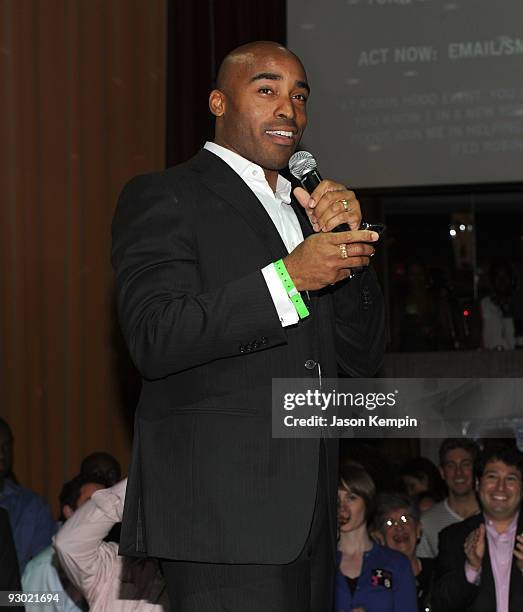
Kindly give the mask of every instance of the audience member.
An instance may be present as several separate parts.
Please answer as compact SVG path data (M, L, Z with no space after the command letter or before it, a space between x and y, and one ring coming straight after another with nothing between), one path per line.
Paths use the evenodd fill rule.
M127 481L124 479L112 487L95 493L64 525L55 537L55 545L60 562L70 579L82 592L92 610L116 612L122 611L161 612L168 610L167 591L157 561L149 558L137 560L118 556L118 545L113 542L105 542L104 538L114 524L121 521Z
M435 499L433 494L429 491L422 491L421 493L417 494L413 500L419 511L421 513L427 512L430 509L437 503Z
M419 612L430 610L430 600L435 564L434 559L421 558L416 555L416 546L422 531L419 509L409 496L398 493L383 493L378 496L377 500L373 534L380 543L385 545L404 554L409 559L412 571L416 581Z
M452 524L463 520L479 512L479 508L474 488L474 463L479 449L474 441L466 438L447 438L441 443L439 451L439 460L441 474L448 488L448 497L435 505L422 515L423 533L417 552L421 557L434 558L438 555L438 535L442 529Z
M80 474L89 475L99 478L103 478L106 482L108 487L115 485L121 478L121 468L119 463L114 456L106 452L98 451L90 454L83 459L80 468ZM104 540L120 543L121 529L121 523L117 523L112 528Z
M121 468L119 463L114 456L106 452L98 451L90 454L83 459L80 468L80 474L88 476L102 477L108 486L112 486L121 480Z
M439 502L445 498L447 493L445 484L435 464L426 457L419 456L408 460L401 466L400 473L406 492L412 499L416 499L421 493L427 492L431 494L435 501Z
M6 509L0 508L0 591L13 591L20 590L20 577L17 557L8 515Z
M335 612L346 612L364 610L368 612L413 612L417 611L415 582L408 559L402 554L372 541L369 535L368 528L373 513L375 490L374 484L367 472L357 463L345 463L340 470L340 483L338 491L338 524L339 534L335 591Z
M14 541L21 574L30 559L51 543L51 539L57 527L48 504L37 494L18 484L13 473L13 451L14 439L10 427L6 421L0 418L0 506L7 510L12 528Z
M360 464L370 476L378 493L389 491L395 491L399 489L401 485L401 481L398 469L394 462L390 460L388 453L379 447L380 440L372 439L363 439L349 438L340 440L340 466L347 461Z
M492 262L489 268L490 294L481 299L480 306L482 322L482 344L484 349L510 350L515 348L515 326L513 316L513 297L516 286L516 277L513 267L507 259L499 259Z
M81 593L71 584L60 565L55 550L50 544L27 564L22 577L22 589L27 592L33 591L60 592L60 604L47 605L45 609L54 610L58 612L77 612L85 609L86 605ZM106 483L100 477L86 476L79 475L64 484L59 499L61 515L60 519L63 523L72 516L76 510L88 500L95 491L106 487Z
M514 447L488 447L479 456L476 465L477 487L482 512L463 521L445 528L440 534L436 576L433 595L434 612L520 612L523 608L523 516L520 512L522 496L523 454Z

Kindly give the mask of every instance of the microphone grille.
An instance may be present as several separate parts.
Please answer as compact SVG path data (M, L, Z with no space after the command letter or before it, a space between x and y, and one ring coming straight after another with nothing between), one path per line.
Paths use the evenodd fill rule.
M298 151L291 156L289 160L289 167L290 171L297 179L301 180L304 175L317 168L317 163L312 154L306 151Z

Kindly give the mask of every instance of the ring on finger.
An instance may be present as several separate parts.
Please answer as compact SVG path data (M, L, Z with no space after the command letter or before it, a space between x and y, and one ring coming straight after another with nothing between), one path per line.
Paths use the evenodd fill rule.
M337 200L337 202L341 202L345 212L349 212L350 208L350 205L348 200L344 199L339 199L341 200Z
M347 245L343 243L339 245L340 253L342 259L347 259L348 257Z

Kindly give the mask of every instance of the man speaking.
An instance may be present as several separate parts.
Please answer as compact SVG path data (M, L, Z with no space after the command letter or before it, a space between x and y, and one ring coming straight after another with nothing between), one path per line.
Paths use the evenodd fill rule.
M310 194L298 187L291 197L291 184L279 174L295 150L306 126L309 87L303 65L293 53L274 42L255 42L231 51L222 64L208 104L216 120L214 140L188 162L162 172L134 178L122 192L113 225L113 263L116 274L120 322L132 357L144 380L138 408L120 548L122 554L161 558L173 609L177 612L330 612L334 556L337 450L330 441L271 438L271 380L276 377L310 378L335 377L339 368L352 376L372 376L381 364L384 341L383 300L373 271L367 268L378 234L360 229L361 213L356 196L343 185L326 179ZM347 223L351 230L331 233L340 223ZM365 272L354 276L350 270L364 266Z

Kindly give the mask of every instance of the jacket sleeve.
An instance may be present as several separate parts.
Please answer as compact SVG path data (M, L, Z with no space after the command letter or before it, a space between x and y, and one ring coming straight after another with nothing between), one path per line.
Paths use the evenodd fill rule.
M372 267L368 267L361 273L340 283L334 290L334 300L336 331L336 346L338 365L341 370L352 377L371 377L376 373L382 364L385 346L385 312L383 295L379 286L375 272Z
M203 291L197 242L188 212L189 202L181 202L173 192L173 186L157 175L135 177L123 190L113 222L113 241L112 262L115 270L120 323L134 362L145 378L155 379L221 358L240 355L245 337L260 339L254 350L269 348L286 342L286 338L261 270L257 269L210 292Z
M51 544L52 538L57 529L57 523L54 519L49 505L40 497L35 497L32 502L34 513L34 525L31 540L31 547L29 553L31 558L37 555L38 553Z
M463 612L472 604L479 590L478 586L468 582L465 573L465 556L463 550L464 537L456 539L457 534L452 525L440 533L439 537L438 554L436 566L436 574L433 589L432 601L434 612Z

